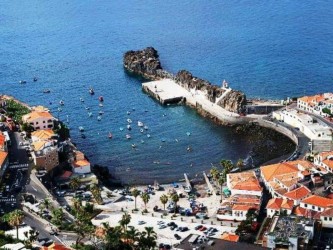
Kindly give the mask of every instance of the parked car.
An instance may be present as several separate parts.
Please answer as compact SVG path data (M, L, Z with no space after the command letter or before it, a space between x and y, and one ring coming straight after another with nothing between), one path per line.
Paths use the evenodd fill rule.
M198 225L193 229L197 230L201 230L199 229L203 227L202 225Z
M144 221L140 221L139 220L138 225L142 225L147 223Z
M182 239L180 238L182 237L177 234L174 234L174 237L178 240Z

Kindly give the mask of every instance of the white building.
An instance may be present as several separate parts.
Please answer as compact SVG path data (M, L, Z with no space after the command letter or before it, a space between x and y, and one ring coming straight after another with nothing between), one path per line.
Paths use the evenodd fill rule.
M322 223L322 227L331 228L333 228L333 208L328 208L323 212L321 213L320 218L320 219Z
M263 188L261 187L259 182L256 176L254 171L247 171L249 172L244 172L228 174L227 177L227 186L230 190L232 195L237 194L254 195L261 196Z
M87 174L91 172L91 169L90 162L84 159L82 160L77 160L72 163L73 171L74 173L79 174Z
M292 212L294 204L292 200L285 199L279 198L273 198L269 200L266 207L267 211L267 216L271 218L275 215L278 215L284 212L288 215L290 215Z
M323 212L326 208L331 207L333 206L333 199L331 199L315 195L311 195L300 202L300 207L310 210L318 212Z
M53 129L54 127L54 122L56 119L47 111L34 111L30 113L23 116L22 117L22 121L31 125L35 130L48 129Z

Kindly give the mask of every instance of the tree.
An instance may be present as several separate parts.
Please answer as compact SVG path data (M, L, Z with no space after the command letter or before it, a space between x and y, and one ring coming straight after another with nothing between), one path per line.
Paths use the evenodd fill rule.
M28 137L30 137L31 134L34 130L33 126L28 123L23 123L21 126L21 130L26 132Z
M94 184L90 186L90 190L92 194L94 197L94 198L98 204L103 204L103 200L101 195L101 191L97 184Z
M170 198L171 198L171 199L174 203L174 208L175 206L174 213L175 214L176 214L177 208L177 204L179 200L179 197L177 193L173 193Z
M214 167L211 168L210 173L212 177L213 180L217 181L219 177L220 173L221 172L217 169L218 168L214 166Z
M49 198L46 198L42 200L41 204L43 208L49 209L50 205L50 201Z
M240 160L239 158L236 164L236 166L240 169L238 170L242 170L245 165L244 162L244 160L240 158Z
M167 195L165 194L163 194L160 198L161 203L163 204L164 210L165 212L165 206L169 199Z
M146 209L147 203L148 203L150 199L150 195L147 193L145 192L141 194L141 198L144 203L145 207L145 211L147 211L147 207Z
M121 220L119 222L120 226L123 228L123 232L126 232L127 230L127 226L130 222L131 221L131 217L126 211L122 216Z
M122 245L123 245L121 240L122 236L122 230L120 226L118 226L111 228L108 224L104 223L103 222L103 226L104 226L106 230L106 234L105 238L106 244L105 249L111 249L109 250L116 249L121 249Z
M56 225L58 226L62 225L64 218L64 213L62 209L63 208L56 208L51 210L52 216L51 222Z
M77 238L75 243L76 249L86 235L91 234L94 230L94 226L92 225L90 215L82 205L81 201L77 200L78 199L73 199L73 210L75 217L75 219L73 225L73 231L77 234Z
M138 189L134 188L131 192L132 196L134 196L135 202L135 210L137 210L137 198L140 194L140 191Z
M18 240L18 229L20 224L22 223L24 216L23 212L20 210L17 209L9 213L4 215L2 219L3 219L3 221L8 223L11 227L12 226L16 228L16 235Z
M156 243L157 235L155 231L154 232L153 227L145 227L145 231L141 233L141 235L138 244L141 250L142 249L153 249L156 247Z
M32 244L38 239L39 233L38 231L31 229L33 230L31 230L24 232L25 237L27 238L24 242L25 247L29 249L32 249Z
M140 235L139 231L134 227L132 226L128 226L129 230L126 231L126 235L127 243L133 248L135 244L135 243L139 241Z
M224 171L225 169L227 174L228 173L234 168L233 162L232 164L232 161L223 159L220 161L220 165Z
M74 191L77 191L78 189L81 185L80 181L78 177L75 177L71 179L69 184L70 188Z

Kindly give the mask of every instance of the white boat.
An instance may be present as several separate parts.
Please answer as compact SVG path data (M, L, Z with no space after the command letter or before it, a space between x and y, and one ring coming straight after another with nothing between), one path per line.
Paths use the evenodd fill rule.
M127 111L127 115L130 115L132 113L129 111Z
M142 145L144 142L144 140L141 140Z
M61 99L59 103L62 107L64 105L64 101L62 100Z
M62 110L59 106L58 108L58 112L61 112Z
M136 144L132 144L132 148L136 148Z
M145 131L142 129L140 129L140 132L143 133Z
M89 107L85 107L86 111L87 110L91 109Z
M103 104L101 103L100 102L99 107L103 107Z
M94 95L94 89L91 87L90 86L89 93L90 95Z
M84 127L82 126L80 126L79 129L80 132L83 132L84 131Z
M132 120L131 119L127 119L128 124L129 123L132 123Z
M150 129L148 127L148 126L145 125L144 128L146 130Z
M131 135L130 134L126 134L126 139L131 139Z
M139 127L143 127L145 125L140 121L138 121L138 125Z
M108 137L110 139L112 139L113 136L111 132L109 132Z
M100 116L98 116L97 119L99 121L103 118Z
M192 134L190 132L186 132L186 135L189 136Z
M80 101L80 102L84 102L84 100L81 96Z
M104 111L99 111L99 115L105 114L104 113Z
M120 127L119 130L122 131L125 129L122 127Z
M127 127L128 130L131 130L131 125L128 124Z
M27 82L24 80L20 80L19 83L21 84L25 84Z
M92 117L93 113L92 115L92 112L88 112L88 116L91 117Z
M45 89L44 88L43 93L50 93L51 92L50 89Z
M147 137L150 138L152 136L149 134L147 134Z

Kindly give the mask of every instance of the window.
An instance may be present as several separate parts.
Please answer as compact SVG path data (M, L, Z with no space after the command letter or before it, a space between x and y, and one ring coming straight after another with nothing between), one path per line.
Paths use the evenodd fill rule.
M324 220L327 221L327 217L324 217Z
M304 204L304 207L307 208L307 204Z
M45 121L42 122L45 123Z
M329 221L332 221L332 217L329 217Z
M38 125L38 122L36 122L36 125Z
M312 205L312 209L315 209L315 206Z

